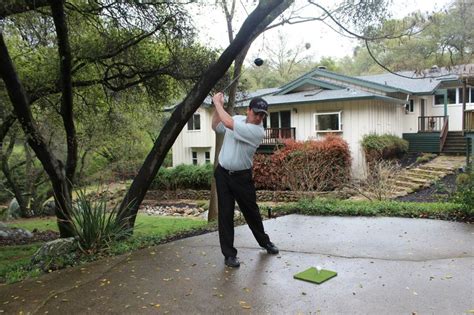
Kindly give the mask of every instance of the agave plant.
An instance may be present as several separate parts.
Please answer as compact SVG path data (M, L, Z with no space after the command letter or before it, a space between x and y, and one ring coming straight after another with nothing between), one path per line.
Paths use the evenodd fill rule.
M109 247L112 242L130 235L131 230L125 226L117 223L115 219L119 208L116 206L111 209L107 209L107 203L104 198L95 201L92 196L86 196L85 191L78 191L76 199L67 217L71 224L73 233L78 241L79 247L81 251L87 254L94 254Z

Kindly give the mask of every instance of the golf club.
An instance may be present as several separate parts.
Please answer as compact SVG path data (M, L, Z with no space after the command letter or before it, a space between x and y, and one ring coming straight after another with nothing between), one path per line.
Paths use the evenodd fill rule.
M240 76L248 69L244 69L241 73L230 82L222 91L223 92L227 90L236 80L240 78ZM258 67L260 67L264 63L263 59L259 58L257 58L254 60L254 64Z

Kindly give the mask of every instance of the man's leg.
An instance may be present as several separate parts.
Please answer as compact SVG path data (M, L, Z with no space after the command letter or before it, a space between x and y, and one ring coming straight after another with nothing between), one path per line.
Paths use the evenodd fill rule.
M220 245L224 257L235 257L237 254L237 250L233 247L234 239L234 220L235 200L229 188L229 175L221 169L218 166L215 171L215 176L218 199L218 225Z
M232 177L231 188L240 209L247 223L259 245L263 247L270 243L269 236L265 233L261 215L256 200L256 193L251 172L247 174L238 175Z

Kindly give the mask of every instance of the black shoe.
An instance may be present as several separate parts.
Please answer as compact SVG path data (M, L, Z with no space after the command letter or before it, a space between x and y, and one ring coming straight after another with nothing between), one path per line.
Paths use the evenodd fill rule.
M272 254L274 255L279 253L279 249L272 243L271 242L262 247L266 249L268 254Z
M234 257L226 257L225 260L225 265L232 268L236 268L240 267L240 263L237 257L233 256Z

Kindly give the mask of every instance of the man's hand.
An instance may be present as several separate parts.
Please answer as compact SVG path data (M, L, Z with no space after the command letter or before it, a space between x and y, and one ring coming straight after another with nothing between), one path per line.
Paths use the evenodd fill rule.
M224 94L221 92L217 92L212 98L212 100L215 106L219 106L223 108L224 104Z
M212 126L215 131L215 129L218 123L218 122L222 122L226 128L233 130L234 124L234 122L231 116L225 111L224 106L224 94L221 92L216 93L212 98L215 108L215 113L213 117Z

